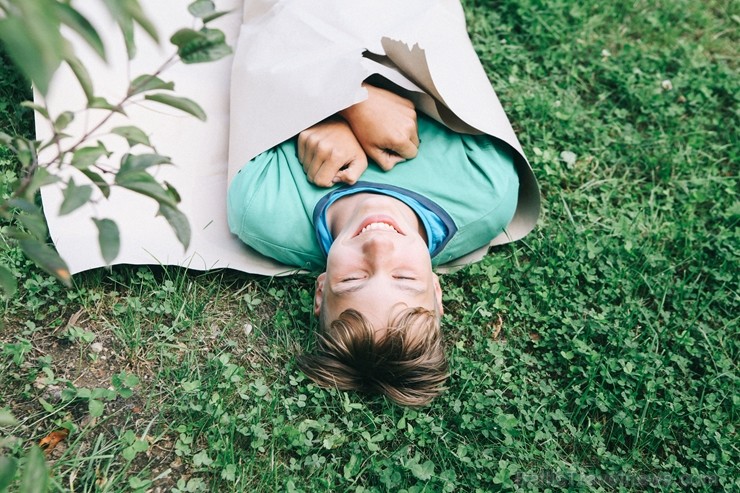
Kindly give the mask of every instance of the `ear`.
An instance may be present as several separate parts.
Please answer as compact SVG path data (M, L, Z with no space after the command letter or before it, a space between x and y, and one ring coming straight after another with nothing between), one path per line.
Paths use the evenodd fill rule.
M326 278L326 271L318 276L315 286L314 305L314 315L319 316L321 310L322 302L323 304L324 285Z
M433 274L433 283L435 294L436 303L438 308L439 314L441 317L444 313L444 310L442 302L442 291L438 276L435 274Z

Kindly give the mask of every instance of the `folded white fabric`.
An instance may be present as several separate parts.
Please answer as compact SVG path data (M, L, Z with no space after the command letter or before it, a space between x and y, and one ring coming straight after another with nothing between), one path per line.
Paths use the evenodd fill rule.
M108 201L102 200L61 217L56 214L62 199L59 189L44 187L42 196L52 239L73 273L105 265L97 247L97 230L89 217L109 217L118 223L121 233L121 252L114 263L179 265L200 270L226 267L257 274L278 275L295 270L258 255L230 234L226 223L225 198L228 179L251 158L309 126L366 97L360 83L371 74L378 73L409 91L420 109L457 131L490 134L510 144L521 156L519 167L521 190L518 209L507 235L493 239L492 245L519 239L532 229L539 213L539 194L534 176L522 153L520 145L467 37L462 9L456 0L428 0L343 2L339 0L310 2L255 0L219 0L218 10L233 9L237 11L216 21L235 50L234 56L206 65L176 66L162 77L175 82L176 93L196 100L205 110L209 118L205 123L155 104L143 104L127 110L133 121L147 132L160 153L171 157L176 166L162 166L156 175L172 183L182 196L181 210L188 216L192 229L191 245L185 252L164 219L156 216L156 203L124 190L113 189ZM138 58L128 63L122 43L106 66L79 42L78 53L91 69L96 89L114 100L126 92L128 77L151 72L167 57L170 48L140 46ZM177 29L190 24L184 1L161 0L143 4L165 40ZM70 72L60 71L46 100L53 111L85 107L85 99ZM87 11L102 33L114 40L117 34L103 10L95 11L92 4ZM68 132L84 132L93 122L78 121ZM465 263L482 257L484 249L456 262ZM37 127L38 136L49 136L49 129ZM110 122L109 128L121 124L120 120ZM107 146L116 150L113 140Z

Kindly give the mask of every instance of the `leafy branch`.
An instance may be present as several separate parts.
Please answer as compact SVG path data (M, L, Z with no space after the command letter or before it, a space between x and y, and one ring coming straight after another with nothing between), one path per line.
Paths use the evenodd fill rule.
M68 0L0 0L0 41L19 70L27 77L42 96L48 95L52 77L63 63L70 68L86 97L86 107L78 111L64 110L53 116L44 103L24 102L23 106L33 109L37 118L46 121L52 130L51 137L42 141L0 132L0 143L15 155L20 166L19 178L12 184L10 197L0 200L0 218L8 225L1 228L10 241L0 248L17 245L30 260L65 284L70 286L70 272L65 262L48 242L48 228L35 198L41 187L52 185L63 187L63 198L58 215L68 214L89 203L109 198L112 187L120 187L155 200L159 207L158 214L165 218L184 248L188 248L191 232L188 220L178 207L180 196L171 184L158 180L149 170L161 165L171 164L170 158L159 154L145 132L135 125L121 125L99 134L116 114L127 117L126 108L132 104L149 101L180 110L204 121L207 115L195 101L174 94L174 83L161 79L162 74L175 63L193 64L218 60L232 53L222 31L209 27L210 22L229 12L217 10L212 0L195 0L187 9L198 21L199 29L184 28L177 31L169 40L177 49L155 72L138 76L130 81L125 95L113 103L96 95L89 72L61 28L65 26L76 33L103 60L107 60L105 43L93 24ZM154 24L145 14L138 0L99 0L109 12L122 34L128 58L134 59L137 49L134 32L137 25L152 41L159 42L159 35ZM102 257L109 265L120 251L120 232L115 222L108 218L91 217L98 231L98 241ZM101 115L93 126L78 137L65 132L79 115L92 110ZM115 163L111 163L113 153L106 148L101 138L112 134L125 140L129 149ZM11 296L17 289L16 275L6 266L0 265L0 290Z

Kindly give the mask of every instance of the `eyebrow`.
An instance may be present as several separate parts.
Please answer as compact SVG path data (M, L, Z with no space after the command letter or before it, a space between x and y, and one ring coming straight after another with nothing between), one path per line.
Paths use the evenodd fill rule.
M333 289L335 296L341 296L361 290L365 285L365 283L359 283L346 288ZM396 284L396 287L399 289L417 294L422 294L427 290L424 288L420 288L405 284Z

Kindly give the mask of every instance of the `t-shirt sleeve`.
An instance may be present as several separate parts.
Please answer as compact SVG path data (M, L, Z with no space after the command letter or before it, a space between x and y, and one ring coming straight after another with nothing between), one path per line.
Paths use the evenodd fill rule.
M294 138L259 155L242 168L230 185L227 200L227 215L230 228L242 241L262 254L284 264L310 270L321 269L326 264L316 239L311 216L316 196L326 192L309 183L296 156Z

